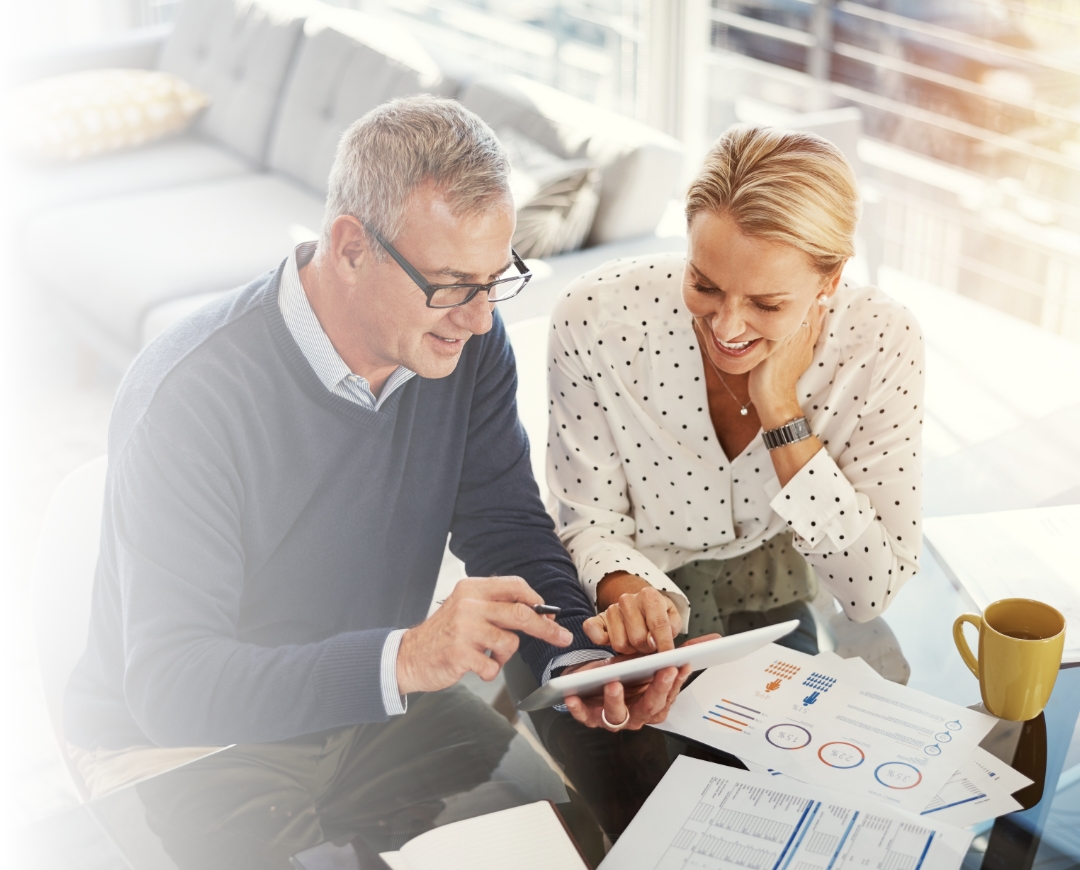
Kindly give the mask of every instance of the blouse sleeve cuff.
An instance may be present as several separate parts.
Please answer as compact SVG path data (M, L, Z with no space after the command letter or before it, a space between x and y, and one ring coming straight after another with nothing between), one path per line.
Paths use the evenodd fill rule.
M639 576L670 599L674 603L684 628L689 625L690 611L689 602L685 595L668 576L646 557L633 548L609 544L599 544L590 552L586 563L580 571L581 581L595 608L597 584L608 574L621 571Z
M827 539L833 550L841 550L859 538L874 519L875 512L864 498L861 504L855 489L826 450L822 447L781 490L774 481L771 488L766 486L767 494L771 496L770 508L783 519L807 548L817 548Z

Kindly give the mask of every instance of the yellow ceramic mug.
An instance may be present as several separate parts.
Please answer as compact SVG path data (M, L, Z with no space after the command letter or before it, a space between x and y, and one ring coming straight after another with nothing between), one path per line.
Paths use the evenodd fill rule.
M988 711L999 718L1016 721L1031 720L1043 710L1052 692L1061 661L1065 635L1065 618L1054 608L1036 600L1014 598L998 600L989 605L981 617L971 614L963 614L955 620L953 628L954 641L964 661L979 681L983 702ZM979 630L978 659L973 655L963 634L963 625L967 621Z

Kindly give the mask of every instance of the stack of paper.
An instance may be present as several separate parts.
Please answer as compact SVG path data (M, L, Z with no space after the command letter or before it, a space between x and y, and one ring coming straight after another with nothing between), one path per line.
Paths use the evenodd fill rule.
M787 870L825 870L842 867L884 868L888 870L954 870L960 866L973 834L881 805L871 806L851 796L760 773L749 772L686 757L679 757L602 863L599 870L682 870L689 867L717 870L780 868Z
M761 769L846 793L870 797L886 805L964 827L1020 808L1011 793L1031 782L978 747L997 721L991 717L882 679L859 658L842 659L832 654L811 656L772 644L736 662L708 669L680 695L661 728L722 749Z
M1063 662L1080 662L1080 576L1076 568L1076 542L1080 533L1080 504L1048 508L931 518L924 519L924 535L937 560L956 583L966 589L978 607L983 608L995 600L1012 597L1033 598L1055 606L1067 619L1066 639Z

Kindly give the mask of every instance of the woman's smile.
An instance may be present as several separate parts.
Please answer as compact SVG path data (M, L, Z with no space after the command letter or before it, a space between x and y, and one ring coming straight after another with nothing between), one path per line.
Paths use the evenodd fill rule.
M755 339L738 342L725 342L717 338L710 333L712 337L713 348L720 354L725 357L736 358L743 358L750 354L762 340L760 337Z

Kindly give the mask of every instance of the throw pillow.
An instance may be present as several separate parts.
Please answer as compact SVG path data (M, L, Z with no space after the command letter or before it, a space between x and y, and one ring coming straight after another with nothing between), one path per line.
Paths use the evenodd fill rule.
M9 93L0 108L0 126L6 148L22 159L42 161L68 161L144 144L183 131L210 102L209 97L173 75L158 71L130 69L102 69L57 76L33 82Z
M514 247L522 257L540 258L580 248L590 230L599 200L598 193L599 173L595 165L588 159L563 159L513 128L505 128L497 133L507 151L511 165L511 189L517 208L517 227L513 241Z

